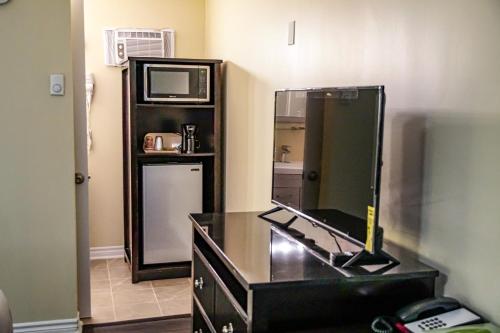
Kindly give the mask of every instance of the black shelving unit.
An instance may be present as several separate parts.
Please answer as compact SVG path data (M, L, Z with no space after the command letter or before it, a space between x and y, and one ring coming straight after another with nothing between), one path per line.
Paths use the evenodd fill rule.
M142 58L130 58L128 67L122 71L123 101L123 155L124 159L123 172L124 194L124 234L126 258L131 267L133 282L163 278L188 277L191 273L191 262L149 265L143 264L142 244L143 234L142 207L142 168L144 164L185 163L195 162L203 164L203 212L223 212L223 152L221 82L221 60ZM211 102L207 104L189 104L147 103L142 100L142 68L145 63L180 64L197 64L210 66L212 89ZM192 154L145 153L142 148L144 136L149 133L180 132L183 123L195 123L199 126L198 137L200 144L199 152Z

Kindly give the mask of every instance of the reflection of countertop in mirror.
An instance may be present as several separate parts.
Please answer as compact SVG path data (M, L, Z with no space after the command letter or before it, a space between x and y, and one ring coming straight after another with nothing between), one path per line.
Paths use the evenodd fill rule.
M303 161L293 161L288 163L280 162L274 162L274 172L278 174L302 174L303 170Z

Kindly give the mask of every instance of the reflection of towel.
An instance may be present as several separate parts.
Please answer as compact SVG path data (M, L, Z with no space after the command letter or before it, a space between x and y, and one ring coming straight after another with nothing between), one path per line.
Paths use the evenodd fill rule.
M12 333L12 320L11 316L6 297L5 296L1 290L0 291L0 333Z
M92 148L92 132L90 124L90 111L91 105L94 89L94 78L93 74L87 74L86 77L86 107L87 129L87 147L89 152Z

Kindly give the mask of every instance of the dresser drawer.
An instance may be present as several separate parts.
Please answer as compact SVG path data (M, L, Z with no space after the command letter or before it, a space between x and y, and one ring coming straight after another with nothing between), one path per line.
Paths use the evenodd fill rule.
M274 174L273 179L273 187L302 187L302 175L296 175L278 174Z
M273 190L273 199L280 202L290 206L294 208L300 208L300 188L294 187L275 187Z
M247 333L247 327L246 323L242 318L232 303L219 285L215 285L215 329L217 333Z
M193 257L193 277L192 277L194 293L205 310L205 312L211 321L213 322L214 318L214 309L215 287L215 281L213 277L196 252Z
M192 329L193 333L210 333L211 331L202 314L200 309L195 300L193 307L193 325Z

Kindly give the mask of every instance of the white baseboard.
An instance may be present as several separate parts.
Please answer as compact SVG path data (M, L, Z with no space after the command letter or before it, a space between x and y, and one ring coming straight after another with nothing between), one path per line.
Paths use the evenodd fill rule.
M94 247L90 248L90 258L91 260L100 259L124 258L124 247L122 246L108 246L106 247Z
M79 332L79 318L74 318L72 319L67 319L47 321L32 322L22 323L15 323L13 332L16 333L74 333Z

